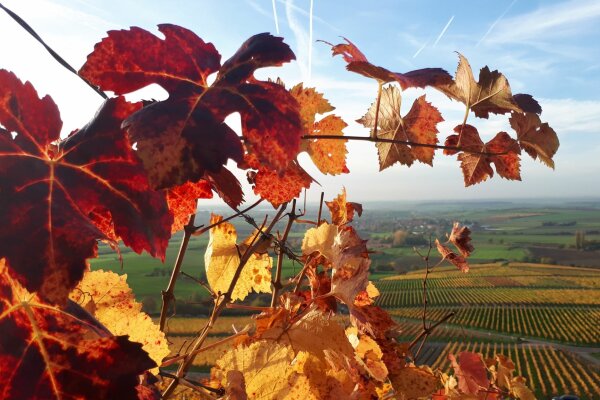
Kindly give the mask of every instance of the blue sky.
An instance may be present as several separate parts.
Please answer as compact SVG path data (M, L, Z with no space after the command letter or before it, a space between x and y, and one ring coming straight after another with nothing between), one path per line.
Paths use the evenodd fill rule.
M375 146L369 143L357 142L349 144L349 174L335 177L323 176L313 166L306 169L324 188L329 199L344 186L355 201L382 200L420 200L600 196L600 0L541 1L527 0L488 1L347 1L313 0L313 40L321 39L336 43L344 35L358 45L371 61L398 72L425 67L441 67L453 74L457 63L456 50L468 57L475 72L485 64L506 74L514 93L525 92L534 95L543 106L542 119L555 128L561 141L555 172L525 156L522 165L523 182L509 182L498 177L474 187L464 188L459 165L455 158L436 154L433 168L424 165L396 166L379 173ZM78 69L87 55L108 30L139 26L155 32L158 23L175 23L191 29L204 39L213 42L224 58L229 57L246 38L256 33L268 31L283 36L295 52L299 60L282 68L265 70L259 77L280 76L289 84L304 81L322 91L349 124L347 135L368 135L367 131L353 121L363 115L375 97L377 83L346 71L342 59L331 58L328 46L310 41L310 0L275 1L275 14L272 0L169 1L85 0L5 0L4 4L21 15L61 54ZM41 47L5 15L0 14L0 40L1 67L16 72L22 79L31 81L42 94L50 94L60 107L66 133L84 124L101 104L100 97L53 61ZM439 126L444 138L462 119L463 106L434 91L408 90L404 96L413 98L424 93L442 112L446 120ZM471 115L470 120L486 138L509 128L507 118L501 116L482 121ZM316 200L322 189L314 183L308 200ZM156 97L165 96L159 90L150 87L144 94ZM308 167L311 163L302 155L300 163ZM231 126L238 125L233 116Z

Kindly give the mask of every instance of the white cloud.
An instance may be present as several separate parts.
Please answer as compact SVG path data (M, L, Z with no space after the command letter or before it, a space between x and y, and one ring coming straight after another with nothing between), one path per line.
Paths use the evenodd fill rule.
M563 37L583 32L600 18L600 2L596 0L572 0L548 6L544 6L534 11L509 18L504 19L496 24L493 33L488 36L487 43L517 43L542 41L551 37Z
M600 134L600 101L590 100L558 99L539 99L540 104L542 105L543 111L541 118L552 126L558 134L579 133Z

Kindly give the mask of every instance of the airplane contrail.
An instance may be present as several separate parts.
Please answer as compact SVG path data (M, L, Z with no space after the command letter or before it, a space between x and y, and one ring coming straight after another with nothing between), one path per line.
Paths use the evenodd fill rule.
M422 52L429 42L429 40L425 42L416 52L413 56L413 58L415 58Z
M487 31L479 41L477 42L476 47L478 47L487 37L492 31L494 28L513 6L516 2L518 0L513 0L510 4L505 10L492 24Z
M433 47L435 47L446 32L450 25L452 23L455 16L453 14L449 20L438 36L433 45Z
M274 19L275 23L276 33L278 34L280 33L279 28L278 18L277 14L276 5L276 0L272 0L272 4Z

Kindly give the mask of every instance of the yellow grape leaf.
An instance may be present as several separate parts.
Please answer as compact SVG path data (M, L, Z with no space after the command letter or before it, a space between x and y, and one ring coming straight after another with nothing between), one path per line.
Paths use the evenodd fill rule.
M440 379L436 376L435 376L430 368L425 366L419 367L413 366L409 366L399 370L396 374L391 375L390 379L394 388L401 396L400 398L411 399L415 399L429 396L437 390L440 385Z
M70 294L70 299L77 303L91 313L115 335L128 335L131 341L141 343L143 348L159 366L162 361L170 352L165 335L146 313L141 311L142 307L141 303L137 302L133 293L126 281L128 275L120 275L110 271L97 270L86 272L82 280ZM153 372L158 372L155 368Z
M355 351L356 355L362 360L367 370L372 377L380 382L384 382L389 374L386 366L382 359L383 353L376 341L369 336L364 334L359 334L357 327L350 327L346 329L346 334Z
M536 398L532 391L526 386L526 382L525 378L519 376L512 379L511 384L511 393L519 399L522 400L535 400Z
M215 293L226 293L231 283L235 273L240 263L240 258L239 254L243 254L251 242L247 240L237 247L237 234L234 226L228 222L224 222L210 229L210 240L205 255L205 268L208 282ZM266 293L270 293L272 258L266 253L253 253L243 269L232 294L232 300L243 300L251 291ZM211 225L221 221L223 217L213 214L210 221Z
M312 353L323 359L325 351L332 351L351 358L354 356L354 351L341 325L317 309L309 312L299 320L291 325L275 325L261 333L260 338L277 342L277 343L289 345L295 352L304 351Z
M324 223L316 228L311 228L307 230L304 236L302 244L302 255L309 255L314 252L317 251L329 260L333 258L332 250L335 238L338 232L338 226L328 223Z
M242 345L229 351L217 360L212 372L213 377L220 382L223 387L233 385L227 379L232 377L227 373L232 370L241 372L244 379L246 392L249 399L286 399L291 389L289 382L296 373L291 363L295 356L290 346L269 341L258 341L246 346Z

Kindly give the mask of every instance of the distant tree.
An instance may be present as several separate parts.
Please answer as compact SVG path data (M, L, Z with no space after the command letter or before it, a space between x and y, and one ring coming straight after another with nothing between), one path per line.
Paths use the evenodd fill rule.
M392 243L394 247L396 247L404 245L408 236L408 232L404 230L396 230L393 235L393 241Z

